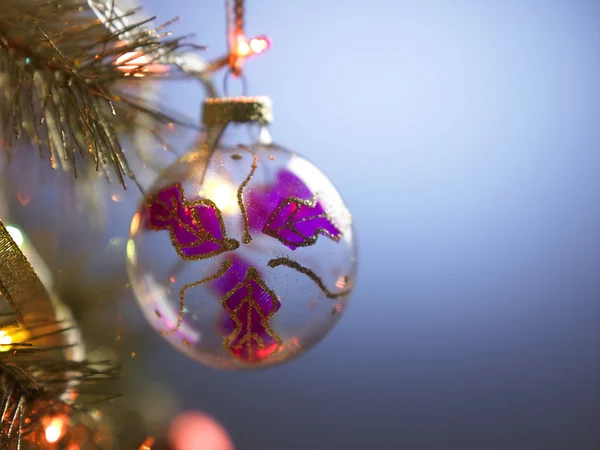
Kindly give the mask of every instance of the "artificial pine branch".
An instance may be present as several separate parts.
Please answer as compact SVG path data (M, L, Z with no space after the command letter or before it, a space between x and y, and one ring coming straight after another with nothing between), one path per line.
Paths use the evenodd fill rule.
M115 398L113 394L93 389L99 382L117 379L118 368L110 361L69 360L64 358L65 348L51 344L62 339L58 335L68 332L71 328L50 320L37 324L31 324L27 330L34 335L24 342L8 344L0 347L2 354L0 361L0 448L22 448L28 440L35 444L35 448L48 448L40 444L39 435L44 433L44 420L61 415L68 418L69 430L76 426L77 412L84 414L93 404ZM0 333L15 332L10 314L0 314ZM93 446L79 448L101 448ZM72 437L80 440L81 436Z
M175 120L145 104L136 91L143 89L147 79L157 75L154 71L159 53L163 57L176 50L182 45L181 39L158 34L156 29L148 32L143 23L137 23L127 30L128 42L121 41L119 34L110 32L96 17L85 2L80 0L3 0L0 18L0 134L3 143L0 149L9 159L17 141L24 141L38 148L41 155L49 159L53 167L70 168L77 176L76 155L90 156L97 169L110 165L124 187L124 176L131 175L120 139L124 135L133 135L141 126L156 137L160 125L171 123ZM139 55L145 55L145 59L140 63Z

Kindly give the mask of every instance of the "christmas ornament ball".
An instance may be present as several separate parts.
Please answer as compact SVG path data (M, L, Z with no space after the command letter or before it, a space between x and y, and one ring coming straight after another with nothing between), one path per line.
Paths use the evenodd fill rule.
M351 216L337 190L323 173L303 157L275 145L256 144L242 147L218 147L209 159L202 149L190 153L165 170L149 191L132 220L127 250L129 275L135 295L148 321L173 346L195 360L218 369L235 370L272 366L292 359L314 346L334 327L346 307L355 282L356 270L356 249Z

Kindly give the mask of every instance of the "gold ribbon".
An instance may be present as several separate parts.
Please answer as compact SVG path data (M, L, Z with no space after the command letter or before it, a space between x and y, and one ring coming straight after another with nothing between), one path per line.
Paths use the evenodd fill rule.
M35 311L34 305L52 305L51 300L47 291L31 265L0 219L0 291L15 314L17 321L26 324L28 317L39 315L43 311Z

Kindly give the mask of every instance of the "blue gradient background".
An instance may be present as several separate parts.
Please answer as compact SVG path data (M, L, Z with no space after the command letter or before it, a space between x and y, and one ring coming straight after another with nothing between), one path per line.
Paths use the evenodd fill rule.
M306 355L284 366L255 373L223 373L201 366L173 350L143 320L130 293L124 302L147 337L132 363L138 365L153 382L173 384L183 407L203 410L213 415L229 430L239 450L375 449L438 450L599 450L600 441L600 1L519 0L303 1L247 0L247 34L268 34L275 42L269 53L246 64L250 93L271 95L275 106L274 140L307 156L334 180L353 212L360 243L360 270L357 288L344 318L327 339ZM146 0L146 13L159 15L158 23L182 15L172 29L175 35L195 33L195 42L207 45L206 58L220 57L225 50L224 1ZM169 107L197 119L204 91L198 83L177 81L164 86L163 97ZM40 201L38 228L56 227L73 248L87 243L88 233L65 230L64 217L56 213L56 201ZM122 202L112 204L109 236L124 236L139 196L131 189ZM124 276L124 251L96 252L96 270Z
M354 214L361 245L360 279L348 312L330 336L309 354L285 366L259 373L222 373L198 366L159 342L162 357L147 362L148 367L173 382L185 396L184 406L204 409L228 427L240 449L325 449L596 450L600 442L600 1L390 1L248 1L247 34L268 34L275 43L268 54L246 64L251 94L269 94L275 103L274 139L312 159L334 180ZM148 0L147 11L165 20L181 14L175 33L195 32L197 42L207 45L206 58L220 56L224 49L224 10L222 1ZM170 105L197 118L202 87L180 83L166 87Z

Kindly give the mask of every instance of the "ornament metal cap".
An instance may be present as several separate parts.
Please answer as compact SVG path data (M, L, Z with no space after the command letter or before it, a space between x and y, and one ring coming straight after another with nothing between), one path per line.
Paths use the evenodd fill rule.
M249 97L241 96L242 97L224 98L208 98L204 101L203 108L203 124L208 127L212 126L225 125L229 123L243 123L256 122L265 125L271 123L273 119L272 106L272 102L270 98L266 96Z

